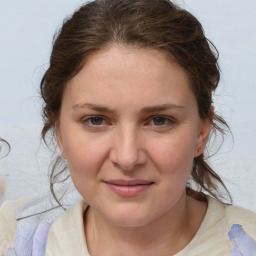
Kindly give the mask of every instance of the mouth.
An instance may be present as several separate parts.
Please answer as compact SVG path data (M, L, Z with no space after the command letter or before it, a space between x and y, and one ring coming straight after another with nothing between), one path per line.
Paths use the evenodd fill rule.
M154 183L155 182L144 180L108 180L103 182L108 186L108 188L116 194L123 197L134 197L139 195L149 189Z

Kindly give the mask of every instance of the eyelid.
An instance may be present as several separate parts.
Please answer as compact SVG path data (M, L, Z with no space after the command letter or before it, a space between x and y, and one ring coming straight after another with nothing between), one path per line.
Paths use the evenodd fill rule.
M169 116L161 115L154 115L152 116L151 116L148 118L148 122L147 123L153 122L153 119L158 117L163 118L169 123L163 125L159 125L151 124L156 127L157 127L161 128L159 127L164 127L175 124L176 122L177 124L177 120L174 118Z
M177 119L176 119L173 117L168 116L164 115L153 115L147 118L146 117L146 121L144 124L147 126L152 126L160 128L168 127L169 126L173 126L176 122L177 124ZM98 128L110 125L112 124L110 120L106 117L101 115L97 115L89 115L82 118L81 117L81 121L82 125L92 128ZM158 117L163 118L164 118L166 123L162 125L157 125L153 123L153 119ZM89 121L94 118L98 118L102 119L102 124L96 125L90 123Z
M89 123L88 121L93 119L94 118L99 118L103 120L103 123L110 123L107 119L107 118L101 115L91 115L87 116L83 118L82 117L81 123L82 121L83 125L85 125L89 127L101 127L106 125L107 124L94 125Z

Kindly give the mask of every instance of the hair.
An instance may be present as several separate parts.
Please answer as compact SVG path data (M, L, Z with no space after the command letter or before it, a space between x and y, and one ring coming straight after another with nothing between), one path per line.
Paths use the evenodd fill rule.
M55 126L59 119L63 94L67 82L77 74L84 65L88 56L110 45L118 45L131 46L162 51L186 70L191 82L191 88L196 98L201 119L209 119L212 123L212 135L220 134L224 136L225 132L230 130L228 125L223 118L214 113L211 107L213 102L212 97L213 93L217 87L220 79L220 73L218 63L218 52L214 45L206 38L201 24L192 14L167 0L95 0L80 7L72 16L65 20L59 32L55 35L50 60L50 64L41 81L41 94L44 101L43 114L44 126L42 130L42 138L47 143L47 134L51 134L51 140L56 140ZM195 157L190 180L189 179L186 190L187 194L198 200L205 201L207 193L220 201L228 196L231 201L231 197L225 185L218 174L209 166L205 159L205 154ZM62 158L58 156L52 166L50 177L51 189L55 199L59 202L54 193L54 184L63 181L68 177L62 178L67 166L63 165Z

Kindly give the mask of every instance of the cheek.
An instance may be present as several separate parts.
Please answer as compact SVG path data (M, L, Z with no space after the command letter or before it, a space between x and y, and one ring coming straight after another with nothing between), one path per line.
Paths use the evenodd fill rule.
M188 176L192 169L192 165L194 157L193 157L195 145L195 141L188 136L187 139L182 136L159 141L151 146L151 156L153 162L159 167L158 170L171 176L175 175L182 176Z
M105 159L107 153L107 149L106 147L107 143L101 138L94 138L81 134L76 133L76 136L65 137L64 143L64 147L66 158L68 162L70 173L73 180L83 180L83 177L88 177L96 175Z
M95 191L95 181L97 181L100 170L103 157L103 153L98 149L95 144L86 143L88 144L81 144L68 147L67 152L67 160L71 178L76 188L85 200L89 196L93 196L92 191Z
M151 158L158 172L160 177L158 181L162 188L161 192L161 196L164 202L167 206L174 205L184 192L189 178L192 170L193 158L192 150L193 146L177 142L168 143L159 143L155 145L154 152L154 157Z

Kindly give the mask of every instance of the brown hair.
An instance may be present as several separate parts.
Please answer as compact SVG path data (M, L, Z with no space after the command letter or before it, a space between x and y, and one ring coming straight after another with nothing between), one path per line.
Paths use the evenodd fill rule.
M204 119L209 118L212 122L212 134L219 133L223 135L229 128L224 119L211 111L212 95L219 83L220 75L218 64L218 52L212 43L205 37L203 29L199 21L190 13L167 0L96 0L84 5L74 13L72 17L64 21L63 26L55 37L49 67L41 80L41 94L45 104L43 110L44 126L42 130L42 136L45 142L48 132L55 138L55 124L59 119L62 97L66 83L80 71L89 55L111 44L119 44L159 50L163 51L186 70L191 80L191 86L197 100L200 117ZM206 200L204 192L221 201L226 193L231 201L230 195L222 180L207 163L203 154L195 158L191 178L187 185L187 194L199 200ZM62 182L61 178L67 166L58 167L62 162L59 156L53 164L50 177L51 181L51 189L54 196L54 183ZM197 185L196 189L191 185L191 181ZM224 188L225 193L220 191Z

